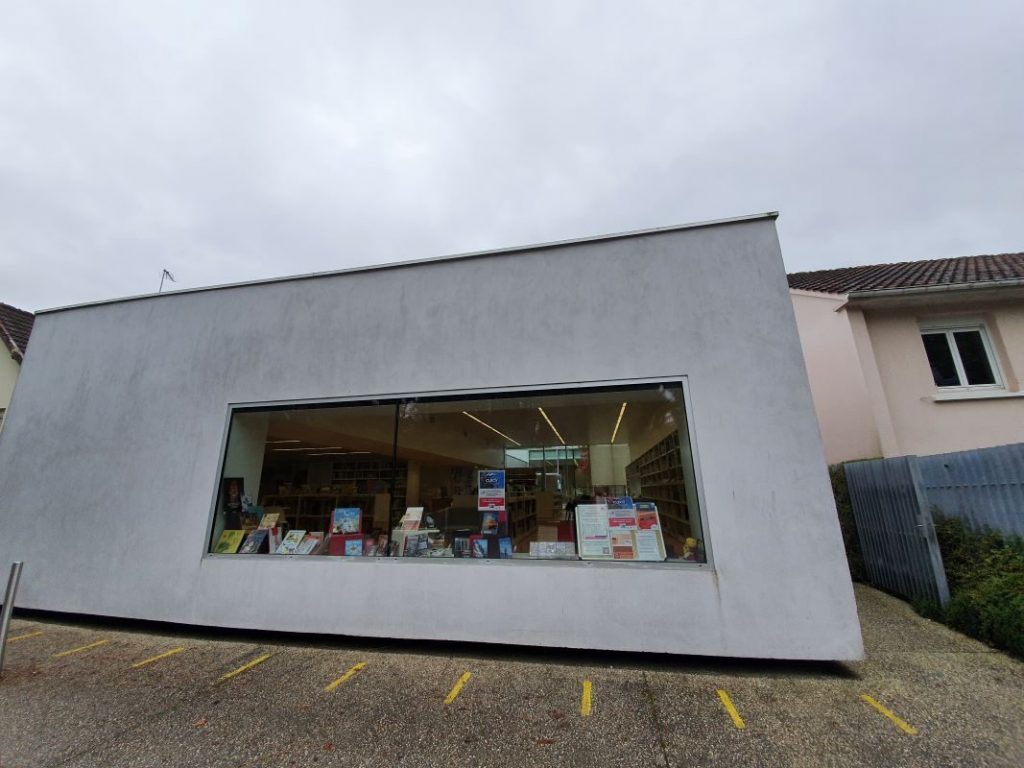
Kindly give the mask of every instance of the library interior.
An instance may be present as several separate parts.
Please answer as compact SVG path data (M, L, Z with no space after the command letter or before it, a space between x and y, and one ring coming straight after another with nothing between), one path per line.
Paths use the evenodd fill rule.
M677 380L636 384L328 402L236 406L231 411L210 535L210 553L217 555L314 555L508 559L706 562L706 551L683 381Z

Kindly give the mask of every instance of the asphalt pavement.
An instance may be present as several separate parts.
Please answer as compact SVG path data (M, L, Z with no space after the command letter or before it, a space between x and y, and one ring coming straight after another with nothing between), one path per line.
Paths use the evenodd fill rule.
M915 614L906 603L869 588L856 587L868 659L854 664L782 663L581 652L532 651L505 647L376 642L266 634L209 632L38 616L15 616L0 684L0 768L58 766L349 766L782 766L1024 766L1024 664Z

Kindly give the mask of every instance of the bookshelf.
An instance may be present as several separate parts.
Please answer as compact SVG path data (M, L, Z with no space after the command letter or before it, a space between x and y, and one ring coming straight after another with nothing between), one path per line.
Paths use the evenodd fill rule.
M359 507L363 514L363 530L368 532L381 525L374 525L374 521L386 520L390 497L387 493L280 493L265 495L260 506L267 507L281 507L284 511L284 516L292 529L301 529L309 531L327 531L332 511L339 507Z
M534 495L530 494L515 497L511 497L506 500L506 506L508 517L509 534L513 541L514 546L524 539L533 535L537 530L537 501Z
M381 493L389 491L392 477L392 463L390 459L369 459L358 461L334 462L332 468L332 485L354 486L357 493ZM395 466L395 497L404 500L406 495L407 463L399 461Z
M685 476L683 471L678 429L660 441L625 467L627 481L631 494L638 498L656 502L665 532L684 538L692 534L685 492Z

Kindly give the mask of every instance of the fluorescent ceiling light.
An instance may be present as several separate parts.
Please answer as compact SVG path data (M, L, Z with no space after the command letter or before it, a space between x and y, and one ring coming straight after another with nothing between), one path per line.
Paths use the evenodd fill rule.
M304 451L317 450L316 448L310 447L303 447L301 448L274 448L273 451L278 452L287 452Z
M539 411L545 420L551 428L564 447L567 444L550 419L547 415L542 407L538 407Z
M464 415L507 440L517 446L521 447L521 443L520 443L473 415L465 411L461 411Z
M267 440L266 443L269 444L278 444L299 443L302 441L298 439L280 439L278 440Z
M323 452L321 453L312 453L308 456L334 456L349 455L349 452Z
M625 411L627 406L627 402L623 402L620 409L613 431L610 442L614 443Z

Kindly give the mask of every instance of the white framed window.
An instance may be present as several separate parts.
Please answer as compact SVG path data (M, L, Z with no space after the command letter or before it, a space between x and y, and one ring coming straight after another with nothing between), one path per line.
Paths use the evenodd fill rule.
M920 330L925 351L935 385L942 389L1002 389L1003 384L997 361L985 323L976 321L921 324Z

